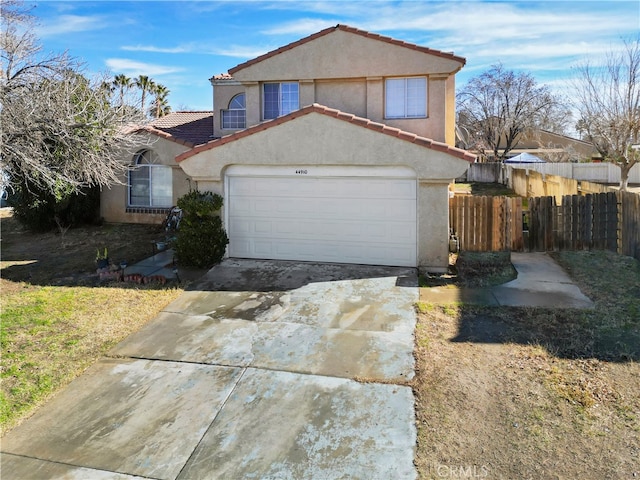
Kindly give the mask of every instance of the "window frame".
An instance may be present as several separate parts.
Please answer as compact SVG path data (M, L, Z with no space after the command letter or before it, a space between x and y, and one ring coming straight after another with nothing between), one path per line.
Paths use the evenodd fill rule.
M384 105L385 119L421 119L428 118L428 76L412 76L410 77L400 77L386 78L385 82ZM389 113L390 107L390 100L394 101L398 99L390 99L392 90L389 82L398 82L403 81L402 92L402 114L398 115ZM424 83L424 89L420 88L418 91L424 96L424 105L420 106L417 101L412 101L411 94L411 88L409 84L411 80L422 80ZM419 110L417 114L412 114L409 112ZM394 105L394 111L398 106Z
M234 96L230 101L227 109L222 109L220 112L221 117L220 119L221 125L221 129L228 130L237 130L246 128L246 97L245 93L239 93ZM229 119L225 119L226 114L230 116L232 111L235 115L239 115L241 111L242 113L241 117L237 117L233 119L236 123L230 123L235 126L229 126L230 124L225 124L226 120L232 121ZM242 96L242 108L234 108L233 103L239 99Z
M264 82L261 89L262 95L262 120L271 120L291 113L300 109L300 91L299 82L295 81L296 82ZM278 100L277 111L277 115L272 117L272 116L267 117L266 107L267 105L267 94L265 90L266 86L272 86L277 84L278 88L277 93ZM283 86L287 87L291 87L295 85L295 103L289 96L293 92L283 91ZM287 111L283 111L283 104L287 105ZM284 98L286 94L288 98Z
M152 161L152 150L143 150L136 153L130 166L127 173L127 208L147 208L151 209L156 208L171 208L173 200L173 171L172 167L168 165L154 164ZM132 191L133 187L132 176L132 172L142 172L146 170L146 186L147 194L146 203L133 203L132 199L134 196ZM160 203L157 194L154 198L154 178L157 182L159 177L168 182L157 187L170 192L170 198L166 204ZM160 173L157 169L165 169L163 178L154 175L154 171ZM169 196L164 196L166 200ZM138 194L136 198L141 197Z

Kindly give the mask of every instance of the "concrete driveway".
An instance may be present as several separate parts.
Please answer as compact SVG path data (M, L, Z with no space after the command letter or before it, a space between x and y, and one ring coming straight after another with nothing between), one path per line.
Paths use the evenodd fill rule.
M413 462L416 437L413 394L406 382L414 376L413 339L416 317L413 304L419 299L415 269L242 260L228 260L211 270L196 286L176 300L142 330L128 338L27 421L6 436L2 443L2 478L50 478L257 479L416 478Z

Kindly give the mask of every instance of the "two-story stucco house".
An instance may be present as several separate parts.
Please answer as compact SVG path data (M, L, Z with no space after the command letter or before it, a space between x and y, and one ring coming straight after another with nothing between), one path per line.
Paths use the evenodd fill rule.
M345 26L339 24L232 68L230 72L212 77L214 105L211 140L188 149L183 142L174 163L198 189L219 192L225 199L223 218L230 241L227 254L232 257L412 266L440 272L448 266L448 185L457 177L463 174L475 157L455 147L455 74L464 66L464 58ZM179 141L165 134L164 141Z

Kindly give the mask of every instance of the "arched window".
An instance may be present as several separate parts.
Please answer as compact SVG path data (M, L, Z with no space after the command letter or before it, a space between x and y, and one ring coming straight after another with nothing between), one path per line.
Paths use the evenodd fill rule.
M222 129L242 129L246 128L246 115L245 94L241 93L233 97L229 103L228 109L221 111Z
M153 154L150 150L144 150L135 154L128 175L129 192L128 205L134 207L153 207L158 208L171 207L173 202L172 187L172 169L170 166L155 164Z

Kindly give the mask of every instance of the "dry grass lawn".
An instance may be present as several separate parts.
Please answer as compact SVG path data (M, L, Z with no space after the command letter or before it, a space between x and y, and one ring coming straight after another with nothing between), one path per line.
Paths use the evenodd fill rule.
M604 252L569 252L555 255L597 305L593 311L520 308L458 307L421 304L416 339L417 375L414 388L416 394L419 436L417 462L421 478L574 479L616 479L640 477L640 333L640 263L633 259Z
M59 233L32 234L24 230L12 217L10 209L1 209L2 246L0 268L0 290L2 297L0 341L2 360L0 372L0 424L3 434L27 417L40 405L80 374L119 341L140 328L182 292L184 284L168 284L163 287L103 282L96 273L94 261L97 249L107 247L114 261L127 260L132 264L152 254L151 241L163 237L159 226L121 225L108 225L69 230L63 235Z

